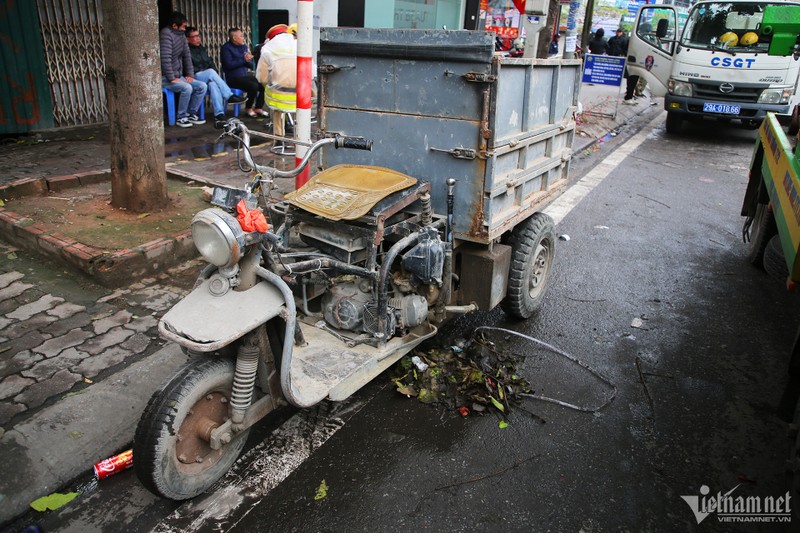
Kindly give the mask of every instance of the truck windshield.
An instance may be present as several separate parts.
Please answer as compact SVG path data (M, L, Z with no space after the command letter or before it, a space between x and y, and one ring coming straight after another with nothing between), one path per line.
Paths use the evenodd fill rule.
M770 3L744 2L712 2L697 4L689 14L680 44L687 47L714 50L720 50L732 53L767 52L770 39L760 33L764 7Z

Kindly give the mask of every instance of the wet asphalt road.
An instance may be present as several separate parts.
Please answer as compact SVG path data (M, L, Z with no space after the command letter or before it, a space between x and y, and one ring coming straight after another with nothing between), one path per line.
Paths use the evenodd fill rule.
M679 137L665 136L663 121L655 123L646 140L556 227L571 239L559 242L552 284L540 315L527 321L509 321L501 311L470 315L450 324L439 338L443 342L467 336L478 324L502 327L541 339L579 358L607 376L617 387L613 404L592 415L528 399L511 417L511 426L501 430L495 416L465 418L401 397L381 377L344 404L326 405L291 418L292 427L272 433L278 422L268 422L250 437L251 450L213 494L182 506L154 499L140 487L132 471L110 478L75 505L40 520L47 531L416 531L792 531L780 526L722 524L714 514L698 525L682 495L700 495L700 486L744 496L777 497L785 493L783 464L788 446L776 409L783 389L788 354L798 323L798 299L746 261L739 214L755 132L706 123L691 126ZM510 338L507 349L526 355L519 369L541 394L590 407L602 404L613 390L582 368L523 340ZM634 131L624 131L595 154L574 161L572 175L579 176L625 141ZM328 487L326 498L315 501L315 492L323 479Z

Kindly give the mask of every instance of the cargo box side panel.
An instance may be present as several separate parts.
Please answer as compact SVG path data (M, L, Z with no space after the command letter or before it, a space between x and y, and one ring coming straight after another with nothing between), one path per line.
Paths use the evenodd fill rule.
M473 147L479 137L480 124L476 122L443 118L332 108L325 109L325 132L366 137L374 141L373 151L369 152L328 148L323 149L321 162L324 169L339 164L351 164L372 165L389 168L430 183L433 206L436 213L444 214L446 210L446 180L451 177L456 179L454 229L455 236L465 240L484 242L483 231L483 182L486 169L484 159L457 159L448 153L438 150L449 150L455 147Z
M445 61L451 63L466 62L491 63L494 56L494 36L490 33L479 31L423 29L339 28L329 28L320 29L320 52L326 55L334 55L346 57L385 57L399 59L420 59L432 61Z
M484 64L454 63L367 57L354 57L346 58L320 55L320 65L324 68L339 69L320 76L324 107L374 111L480 121L482 106L481 86L464 80L469 72L489 72L491 66Z

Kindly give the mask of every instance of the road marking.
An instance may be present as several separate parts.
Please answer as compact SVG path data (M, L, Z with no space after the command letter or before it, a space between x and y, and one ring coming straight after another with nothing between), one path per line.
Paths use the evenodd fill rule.
M644 128L606 158L568 189L544 210L557 224L584 198L596 187L634 151L645 141L652 131L656 127L664 120L665 113L661 113Z

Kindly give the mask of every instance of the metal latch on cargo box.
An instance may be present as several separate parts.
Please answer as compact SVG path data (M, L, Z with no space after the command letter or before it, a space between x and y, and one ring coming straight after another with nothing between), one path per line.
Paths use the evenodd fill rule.
M318 72L323 74L327 74L339 71L340 70L346 70L353 69L356 67L353 65L341 65L343 66L328 64L319 64L318 67Z
M483 73L475 72L467 72L462 76L468 81L482 83L493 83L497 80L497 76L492 74Z
M460 147L451 149L443 149L432 147L428 148L433 151L448 153L455 158L460 159L474 160L477 156L477 150Z

